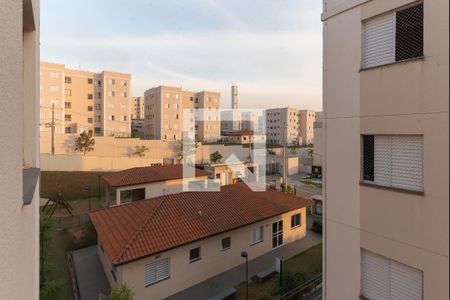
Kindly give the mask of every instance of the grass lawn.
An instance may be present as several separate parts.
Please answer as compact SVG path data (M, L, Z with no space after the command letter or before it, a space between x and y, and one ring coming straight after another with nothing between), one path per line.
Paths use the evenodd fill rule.
M304 274L306 278L305 281L314 277L322 272L322 244L319 244L283 262L283 273L288 272L296 273L300 272ZM249 299L264 300L275 299L279 297L278 293L279 275L275 274L260 284L254 283L250 284L249 289ZM245 281L236 287L237 292L236 295L236 299L241 300L246 299L246 288Z

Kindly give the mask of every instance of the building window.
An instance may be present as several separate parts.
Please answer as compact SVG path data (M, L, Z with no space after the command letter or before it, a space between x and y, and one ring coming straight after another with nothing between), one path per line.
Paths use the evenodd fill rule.
M252 229L251 236L251 245L258 243L263 241L263 226L259 226L259 227Z
M124 87L128 86L127 85L127 81L123 80L122 82L121 80L121 85Z
M71 133L71 127L65 127L65 133Z
M389 187L421 192L423 191L423 136L410 136L400 135L396 136L382 135L363 135L362 140L362 181L368 183Z
M71 77L67 76L65 76L65 83L67 84L71 84Z
M95 133L99 134L100 132L101 134L101 128L99 127L95 127L94 129Z
M71 96L72 94L70 89L65 89L65 96Z
M115 85L115 79L110 79L109 81L110 85Z
M361 293L364 299L423 299L423 272L417 269L363 249L361 251Z
M93 106L87 106L87 110L89 111L93 111Z
M101 116L95 116L95 122L101 122Z
M301 214L296 214L291 216L291 228L293 228L301 226Z
M401 9L383 16L374 18L364 22L363 27L363 67L368 68L416 58L423 57L423 3Z
M274 222L272 225L272 247L275 248L280 246L283 245L283 222L281 219L280 221Z
M189 260L191 263L197 261L201 259L200 252L200 247L196 247L198 248L191 249L190 252L189 256Z
M102 93L100 92L99 91L97 95L100 100L102 97Z
M87 97L90 101L91 100L93 99L93 94L88 94Z
M59 74L61 73L58 72L50 72L50 77L53 78L59 78Z
M113 115L111 115L111 120L114 121L115 120L115 116Z
M231 248L231 238L229 237L225 238L223 238L221 242L222 246L222 250L227 250ZM219 174L218 174L219 176L221 175Z
M65 121L71 121L71 115L69 114L65 114Z
M170 260L169 258L165 258L150 264L145 265L144 270L145 276L144 274L144 279L145 287L151 285L168 278L170 277Z
M71 109L71 102L65 102L65 108L67 109Z
M100 80L96 80L95 83L96 88L97 87L101 87L102 85L102 81Z
M107 94L111 97L115 97L115 92L113 91L111 91Z
M88 84L93 84L93 79L92 78L88 78L87 81Z
M92 124L93 122L93 118L89 118L87 119L89 124Z

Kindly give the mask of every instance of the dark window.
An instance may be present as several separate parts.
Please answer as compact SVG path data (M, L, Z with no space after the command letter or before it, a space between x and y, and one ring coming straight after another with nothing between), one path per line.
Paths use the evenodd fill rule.
M201 259L200 254L200 247L192 249L190 251L190 257L189 255L190 262L193 262Z
M291 216L291 228L298 227L296 226L301 226L301 216L300 214L296 214Z
M65 117L65 121L71 121L71 115L66 114Z
M87 119L89 124L92 124L93 122L93 118L89 118Z
M222 250L225 250L231 248L231 238L229 237L222 239Z
M71 133L71 127L65 127L65 133Z
M423 4L419 4L399 11L396 14L396 44L395 53L396 61L406 60L423 56Z
M95 132L96 133L101 133L101 128L100 127L96 127L94 128Z
M71 82L71 77L66 76L65 79L65 83L70 84Z
M88 94L88 99L91 100L93 99L93 95L92 94Z
M374 136L372 135L367 135L363 136L363 148L362 152L363 158L363 180L368 181L374 181Z
M89 111L93 111L93 107L92 106L88 106L87 109Z
M87 84L93 84L93 79L92 78L88 78L87 82L89 83Z
M70 109L71 107L71 102L65 102L65 107L66 109Z

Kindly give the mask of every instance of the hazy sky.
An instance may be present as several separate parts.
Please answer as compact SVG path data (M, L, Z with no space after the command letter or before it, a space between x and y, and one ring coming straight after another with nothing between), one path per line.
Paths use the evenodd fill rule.
M239 106L249 108L265 108L287 106L321 110L321 48L322 38L320 17L322 1L314 0L81 0L73 1L41 0L41 60L64 63L67 67L94 71L111 70L132 73L132 95L142 95L145 90L157 85L181 86L185 89L194 91L209 90L222 92L222 107L230 107L230 86L236 83L239 87Z

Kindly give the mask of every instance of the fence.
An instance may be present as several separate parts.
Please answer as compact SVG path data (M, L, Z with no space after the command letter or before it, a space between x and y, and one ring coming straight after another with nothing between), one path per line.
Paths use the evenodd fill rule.
M315 300L322 299L322 274L320 274L315 277L305 282L299 286L293 289L279 297L278 300Z

